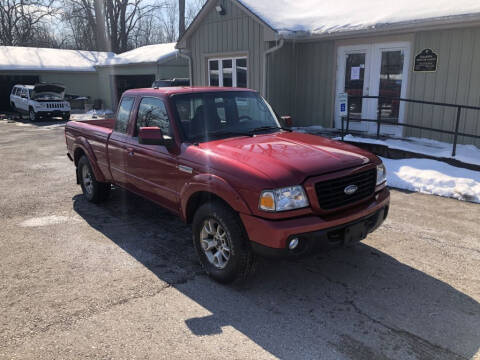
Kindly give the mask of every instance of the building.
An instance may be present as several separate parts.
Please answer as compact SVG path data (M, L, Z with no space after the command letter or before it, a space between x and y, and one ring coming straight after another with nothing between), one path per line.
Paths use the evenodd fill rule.
M188 77L188 61L179 55L174 43L168 43L141 47L131 51L117 55L110 52L101 52L40 48L18 47L0 47L0 110L9 110L9 95L14 84L34 84L38 82L47 82L60 83L66 86L66 93L82 96L88 96L91 103L99 98L105 108L114 109L121 93L127 89L141 87L151 87L153 80L166 79L178 77Z
M465 0L452 1L436 0L387 2L379 0L338 0L334 2L311 0L298 1L288 0L257 1L253 0L208 0L177 44L177 48L190 59L190 72L194 85L228 85L253 88L261 92L272 104L279 114L291 115L298 126L318 125L341 128L338 98L339 94L383 96L480 106L480 2ZM437 106L401 103L382 100L382 118L395 122L449 130L455 129L456 109ZM349 104L352 117L376 119L378 99L354 99ZM395 135L425 137L451 142L452 136L428 131L392 126L382 126L382 133ZM460 132L480 135L480 112L473 110L462 111ZM363 121L352 122L351 129L368 133L376 132L376 125ZM460 142L476 142L469 138L459 138Z
M0 51L0 110L9 110L9 95L13 86L17 84L23 84L32 85L38 82L44 82L63 83L67 88L66 93L85 96L89 96L93 99L101 98L97 73L94 65L102 63L109 58L113 58L116 54L105 52L97 52L41 48L17 47L1 46Z
M115 108L118 101L122 93L126 90L134 88L150 87L154 80L178 78L188 78L189 74L188 69L188 60L180 56L175 48L175 43L168 43L145 46L123 53L107 59L102 63L95 65L98 75L100 91L105 102L107 108Z

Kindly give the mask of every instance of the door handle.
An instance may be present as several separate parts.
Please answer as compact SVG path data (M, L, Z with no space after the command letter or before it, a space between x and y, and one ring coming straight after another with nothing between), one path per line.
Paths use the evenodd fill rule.
M133 148L128 148L126 149L129 156L133 156L134 155L134 151Z

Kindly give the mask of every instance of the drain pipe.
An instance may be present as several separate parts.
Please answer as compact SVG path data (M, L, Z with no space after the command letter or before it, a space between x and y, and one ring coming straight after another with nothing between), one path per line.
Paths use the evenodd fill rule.
M183 51L186 49L178 49L179 51L179 55L184 58L188 59L189 66L188 64L189 72L190 86L193 86L193 64L191 55L189 50L185 51L185 54Z
M283 47L284 43L284 39L282 38L281 38L276 46L270 48L264 52L264 61L263 78L262 91L262 95L265 99L266 98L267 82L267 63L268 55L274 52L279 50Z

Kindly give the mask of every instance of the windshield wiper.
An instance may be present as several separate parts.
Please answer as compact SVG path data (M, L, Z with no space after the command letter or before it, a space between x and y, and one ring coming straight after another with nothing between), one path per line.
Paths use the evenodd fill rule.
M275 126L260 126L262 127L258 127L251 130L250 131L251 134L255 134L254 133L266 130L283 130L291 132L293 131L291 129Z

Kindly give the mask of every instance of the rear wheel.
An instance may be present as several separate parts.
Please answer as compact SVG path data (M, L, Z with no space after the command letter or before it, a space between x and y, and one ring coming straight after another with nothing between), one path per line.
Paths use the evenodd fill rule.
M227 283L237 280L243 280L253 273L254 265L254 256L248 244L248 240L239 217L237 213L221 201L213 201L202 204L195 214L193 221L193 239L195 248L201 264L208 275L218 282Z
M87 200L93 203L99 203L103 201L108 198L110 192L111 186L109 183L103 183L97 181L93 172L89 161L86 156L82 156L79 161L77 167L78 175L84 196L88 199Z

